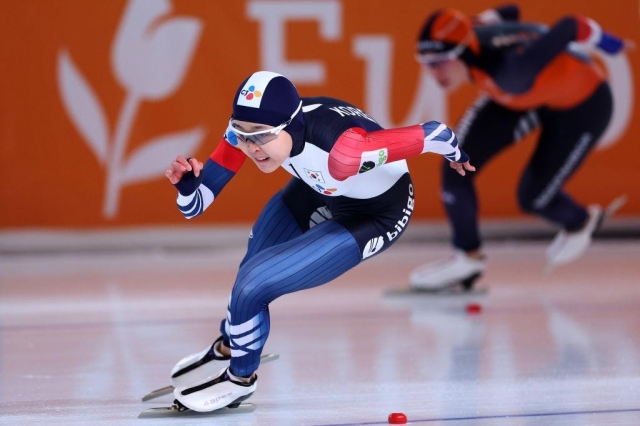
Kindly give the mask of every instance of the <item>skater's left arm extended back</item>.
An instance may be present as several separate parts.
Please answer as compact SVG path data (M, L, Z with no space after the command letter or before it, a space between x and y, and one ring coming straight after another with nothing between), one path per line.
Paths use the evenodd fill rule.
M246 155L241 151L233 147L223 138L204 165L195 158L186 159L182 156L178 156L171 164L171 169L166 171L165 175L178 190L177 204L179 209L186 218L190 219L201 214L212 203L229 181L233 178L244 162Z

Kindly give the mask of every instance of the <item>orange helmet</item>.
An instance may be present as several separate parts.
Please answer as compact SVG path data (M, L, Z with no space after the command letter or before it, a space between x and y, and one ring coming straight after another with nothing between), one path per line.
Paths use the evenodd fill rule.
M417 44L416 58L419 62L426 63L431 63L454 59L462 55L467 48L476 53L479 51L478 42L470 18L459 10L447 8L448 9L441 9L431 14L427 19L420 33Z

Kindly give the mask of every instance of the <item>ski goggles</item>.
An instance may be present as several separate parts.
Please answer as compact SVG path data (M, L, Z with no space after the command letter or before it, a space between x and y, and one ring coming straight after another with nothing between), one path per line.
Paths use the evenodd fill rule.
M429 51L416 53L415 56L416 61L422 64L429 66L435 66L441 63L458 58L464 51L468 44L469 37L466 37L462 42L458 44L454 47L448 50L444 51Z
M230 119L228 126L225 132L226 139L233 145L236 146L239 141L246 143L250 141L258 145L263 145L276 139L281 131L292 122L293 119L301 109L302 102L301 100L297 108L291 116L289 120L275 127L269 129L253 132L245 132L235 127L234 128L233 118Z

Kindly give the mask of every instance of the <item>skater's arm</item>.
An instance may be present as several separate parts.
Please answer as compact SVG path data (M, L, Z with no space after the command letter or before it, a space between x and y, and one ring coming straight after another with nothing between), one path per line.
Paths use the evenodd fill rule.
M472 24L477 26L484 25L491 25L506 21L519 21L520 10L517 4L506 4L505 5L483 11L478 14L471 17Z
M580 16L566 16L559 20L543 35L519 53L509 58L509 71L499 84L503 88L514 93L521 93L530 89L533 82L543 69L559 56L566 51L569 44L573 43L591 48L597 48L610 54L615 54L621 51L625 46L624 41L617 37L603 31L597 23L591 19Z
M165 174L178 190L177 204L179 209L187 219L200 215L214 200L243 164L246 156L243 152L233 147L223 139L204 165L193 158L187 160L180 156L172 163L172 167Z
M451 162L460 163L460 168L454 166L461 174L465 174L464 170L475 170L470 164L468 156L459 148L457 139L453 131L445 125L436 121L400 128L379 130L368 132L361 128L356 127L346 130L338 139L330 152L329 161L329 170L333 178L341 181L362 172L362 167L365 162L376 162L377 166L387 163L407 159L428 152L440 154Z

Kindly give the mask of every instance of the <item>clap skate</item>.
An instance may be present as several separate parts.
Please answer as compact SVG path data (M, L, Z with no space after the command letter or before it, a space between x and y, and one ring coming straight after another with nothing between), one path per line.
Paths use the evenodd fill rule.
M410 278L411 287L416 291L437 292L456 289L466 291L471 290L475 282L482 274L486 267L484 259L477 259L467 256L466 253L460 250L456 250L453 257L419 267L412 271Z
M253 377L247 384L243 382L229 371L229 366L221 370L215 375L182 387L178 387L173 391L175 399L174 404L169 407L150 408L140 413L139 418L178 417L189 415L210 415L247 413L255 410L255 405L243 402L251 396L256 388L257 375Z
M592 205L588 207L588 216L587 221L583 228L577 231L571 232L564 230L559 231L546 251L547 263L544 271L546 275L556 267L571 262L579 258L586 252L592 241L593 234L598 231L606 219L610 217L627 202L624 195L617 198L603 211L599 205Z
M176 387L184 386L193 382L206 378L215 374L222 368L229 367L231 357L225 357L217 351L218 344L223 341L220 336L211 346L201 352L190 355L180 360L172 369L170 379L170 385L155 390L142 397L142 401L147 401L173 392ZM279 354L273 353L268 354L263 354L260 359L261 364L279 359Z
M410 275L410 285L408 289L391 290L386 294L391 295L412 295L419 294L442 295L470 294L472 293L481 294L486 292L486 288L474 288L474 284L481 276L485 269L486 265L484 259L475 259L468 256L462 251L457 249L453 257L416 268Z

